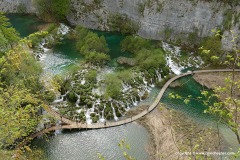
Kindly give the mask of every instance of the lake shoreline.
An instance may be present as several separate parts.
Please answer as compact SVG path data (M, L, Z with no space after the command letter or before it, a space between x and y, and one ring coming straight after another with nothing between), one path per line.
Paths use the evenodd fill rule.
M149 134L149 141L148 145L146 149L149 154L150 160L155 160L164 159L168 160L177 159L188 159L192 157L189 156L180 155L185 152L189 152L193 149L187 145L187 141L190 137L194 141L195 145L200 144L200 148L197 148L195 152L207 151L208 152L219 152L220 147L218 149L219 141L217 134L217 129L210 129L195 122L191 119L186 117L183 113L169 109L165 106L162 103L159 107L149 114L138 120L137 122L145 128L146 128ZM129 113L130 115L139 112L145 108L143 105L138 108L134 109ZM191 137L190 131L195 135L201 133L201 137L203 140L203 142L199 142L199 137L197 136ZM226 145L221 135L220 136L221 149L223 149ZM189 129L192 127L193 130Z

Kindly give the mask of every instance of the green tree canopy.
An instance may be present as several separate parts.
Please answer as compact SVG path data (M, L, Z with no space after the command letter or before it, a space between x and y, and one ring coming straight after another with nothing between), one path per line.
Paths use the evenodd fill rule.
M103 65L105 62L110 60L110 56L104 53L93 51L94 52L90 52L85 55L86 61L92 63L96 64L97 65Z
M138 51L136 54L136 58L137 62L141 69L143 69L147 70L151 68L157 69L161 67L165 67L166 63L165 57L163 51L160 49L150 50L145 49Z
M0 56L9 49L10 49L13 44L17 42L20 38L19 37L19 33L12 27L10 21L9 23L9 19L4 15L5 14L0 12Z
M135 53L143 49L149 49L153 46L151 46L151 41L146 39L144 39L138 36L127 36L121 43L122 52L123 51L127 51L131 53Z
M116 75L117 74L108 74L105 78L105 83L106 87L105 96L107 98L111 98L109 97L116 99L118 99L121 94L122 86L122 80L119 79Z

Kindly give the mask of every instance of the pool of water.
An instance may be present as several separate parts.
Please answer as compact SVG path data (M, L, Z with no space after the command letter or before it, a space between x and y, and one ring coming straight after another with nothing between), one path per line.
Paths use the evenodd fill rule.
M43 21L39 20L36 16L32 15L28 15L14 14L7 14L8 19L9 18L12 25L20 34L21 37L25 37L37 31L38 31L38 28L36 28L40 25L45 24Z
M108 160L125 160L123 156L123 151L118 147L118 143L123 139L126 142L130 144L130 150L128 151L130 155L140 160L148 160L148 155L145 150L145 147L147 147L148 138L148 134L145 128L135 123L125 125L106 129L91 130L83 131L65 131L61 134L52 137L47 141L40 138L33 141L32 145L36 145L37 147L42 149L45 151L45 155L48 160L99 160L96 153L100 153Z
M181 86L181 87L172 88L168 88L164 94L162 99L161 102L167 105L169 108L180 111L192 119L196 122L208 127L216 127L217 123L217 118L209 114L203 113L206 108L202 103L196 100L191 100L190 103L186 104L180 99L171 99L168 97L169 93L173 93L178 94L183 97L188 97L186 96L191 95L195 98L201 96L201 90L205 89L206 90L208 88L205 88L194 80L191 76L187 76L182 78L178 80L180 82ZM221 133L228 144L227 148L228 147L229 147L233 149L233 151L237 151L240 146L237 142L236 136L235 135L226 125L222 124L219 125L220 131Z

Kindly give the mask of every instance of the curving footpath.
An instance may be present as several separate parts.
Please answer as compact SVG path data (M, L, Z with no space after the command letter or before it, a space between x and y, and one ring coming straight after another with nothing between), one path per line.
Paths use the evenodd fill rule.
M63 117L58 113L53 110L49 107L44 108L49 114L58 119L60 119L65 123L68 125L57 126L53 126L49 128L45 129L44 129L29 136L18 146L16 147L21 147L34 138L48 132L61 129L93 129L106 128L118 126L133 122L144 116L153 110L158 106L163 95L166 90L172 82L180 78L188 75L201 73L218 72L231 72L234 70L230 69L218 69L214 70L200 70L191 72L187 72L169 79L164 85L155 100L148 108L144 110L140 113L130 118L129 118L114 122L107 122L106 125L102 123L96 124L79 123ZM236 69L235 71L239 72L240 70L240 69Z

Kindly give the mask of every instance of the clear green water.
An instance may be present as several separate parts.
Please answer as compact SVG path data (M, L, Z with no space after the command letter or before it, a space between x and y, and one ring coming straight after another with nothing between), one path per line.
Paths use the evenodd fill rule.
M36 16L32 15L28 15L12 14L7 14L8 19L9 18L12 25L20 34L21 37L25 37L37 31L38 31L37 26L44 24L44 22L40 21Z
M173 93L181 95L183 97L188 97L186 96L191 95L195 98L201 96L201 90L206 89L194 80L191 76L187 76L182 78L178 80L182 85L181 87L172 88L168 88L164 94L162 99L161 102L165 104L170 108L177 110L183 113L196 122L204 125L208 127L216 127L217 123L217 118L209 114L203 113L206 108L202 103L196 100L191 100L189 104L186 105L181 99L171 99L168 97L169 93ZM226 125L222 124L220 124L220 131L223 136L228 144L228 147L232 148L236 152L240 146L237 142L237 140L235 135Z
M80 62L83 58L81 54L79 54L77 50L75 48L75 41L67 39L63 39L61 43L56 46L51 50L47 51L49 52L45 54L45 57L41 62L46 73L52 73L53 75L62 73L68 70L69 68L70 67L80 63Z
M125 38L125 36L119 33L113 32L93 31L96 33L100 36L104 36L108 45L109 49L110 49L109 54L111 57L111 59L115 59L121 56L130 57L133 55L130 53L121 51L121 44L120 46L121 41Z

